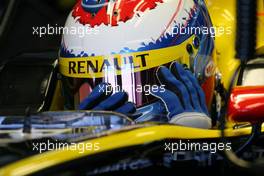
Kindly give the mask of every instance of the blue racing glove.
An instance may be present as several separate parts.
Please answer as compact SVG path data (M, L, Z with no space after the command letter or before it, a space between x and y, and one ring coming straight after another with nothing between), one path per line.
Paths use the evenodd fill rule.
M111 85L106 83L102 83L100 84L94 88L90 95L81 102L79 108L81 110L96 110L113 111L125 114L131 114L135 112L136 108L134 104L130 102L128 102L128 96L126 92L120 92L113 94L111 87Z
M211 128L211 118L208 117L208 112L205 100L205 96L197 80L189 70L185 70L179 63L174 62L169 69L163 66L158 69L157 73L157 77L161 85L165 85L165 89L157 89L159 90L151 93L152 95L158 98L163 102L166 107L168 113L168 117L171 123L186 126L201 128L207 128L205 129Z

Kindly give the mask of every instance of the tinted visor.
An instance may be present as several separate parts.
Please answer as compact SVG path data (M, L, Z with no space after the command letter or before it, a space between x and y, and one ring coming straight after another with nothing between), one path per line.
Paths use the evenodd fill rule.
M63 78L64 94L67 100L67 108L72 109L78 109L79 104L86 98L97 85L103 82L109 83L111 86L107 87L107 92L111 92L115 93L117 92L124 91L128 93L130 102L134 102L138 108L139 107L145 105L153 101L154 97L150 95L150 89L157 89L158 81L155 76L155 72L156 68L154 68L149 70L135 73L128 73L120 75L108 75L103 78L98 78L94 79L90 78L73 78L65 77Z

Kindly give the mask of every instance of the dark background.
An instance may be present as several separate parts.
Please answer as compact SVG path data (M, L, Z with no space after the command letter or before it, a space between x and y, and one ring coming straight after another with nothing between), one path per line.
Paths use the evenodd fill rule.
M7 60L24 53L33 52L40 52L50 50L58 51L59 49L61 39L61 35L46 35L41 38L39 36L33 35L33 27L47 26L48 23L52 26L58 25L59 26L63 26L70 11L76 0L14 0L14 4L12 7L10 15L6 18L8 19L6 25L2 25L5 14L7 14L7 10L12 0L0 0L0 22L0 41L0 63L5 60Z
M49 110L54 93L57 80L53 63L58 57L61 40L61 35L46 35L40 38L38 35L33 35L33 27L47 27L47 25L54 26L64 26L67 17L76 1L77 0L0 0L0 115L25 115L27 108L30 108L30 112L37 112L41 106L43 111Z

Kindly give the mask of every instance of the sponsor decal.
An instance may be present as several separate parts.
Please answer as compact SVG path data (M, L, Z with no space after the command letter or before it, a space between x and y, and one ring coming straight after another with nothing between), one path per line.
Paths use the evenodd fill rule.
M192 41L194 37L190 37L189 39L184 42L180 45L173 46L171 47L153 50L138 52L127 53L121 54L117 54L106 56L98 56L80 57L66 58L60 57L59 62L60 72L65 76L69 77L82 78L101 78L105 76L105 74L109 74L120 75L126 72L134 73L136 72L143 71L148 69L153 68L181 59L188 60L189 56L186 50L186 45Z
M205 75L206 77L210 77L214 75L215 71L215 65L213 61L211 59L206 66L205 69Z

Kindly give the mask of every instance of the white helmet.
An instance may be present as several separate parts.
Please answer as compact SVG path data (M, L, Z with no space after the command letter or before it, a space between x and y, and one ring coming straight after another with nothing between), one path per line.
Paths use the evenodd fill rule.
M91 91L95 86L102 82L110 83L114 87L114 91L125 90L129 95L129 100L135 103L139 107L151 102L156 99L144 91L150 86L158 84L158 82L154 75L156 69L162 65L168 65L176 60L181 63L189 66L199 80L206 93L207 102L211 103L213 92L215 63L213 58L214 54L214 39L209 32L200 31L204 27L211 28L212 26L210 18L203 0L113 0L79 0L67 19L65 27L65 32L62 41L59 63L60 67L60 71L65 79L63 83L68 106L70 109L76 107Z

